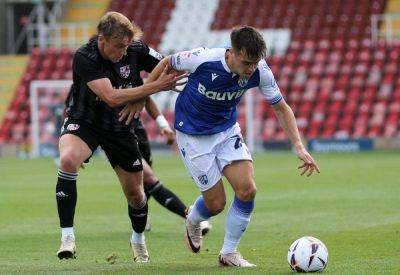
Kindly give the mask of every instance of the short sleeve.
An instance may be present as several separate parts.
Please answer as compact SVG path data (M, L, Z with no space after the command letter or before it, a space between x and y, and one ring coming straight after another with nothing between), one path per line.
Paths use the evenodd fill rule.
M78 52L78 53L75 54L73 62L73 72L79 76L81 78L87 83L94 80L103 78L107 78L107 77L102 68L101 64L99 64Z
M259 62L258 68L260 72L260 81L259 88L261 92L267 101L270 105L274 105L280 102L283 98L279 88L276 82L273 74L271 70L268 66L264 59Z
M139 41L132 43L129 50L130 50L137 53L139 57L139 68L140 70L144 70L149 73L152 71L163 58L163 55L158 52L154 49L152 48L140 41Z
M206 57L207 57L207 49L205 48L198 48L191 50L177 53L171 56L170 63L172 67L173 68L179 71L187 71L191 73L195 72L197 68L198 67L204 62Z

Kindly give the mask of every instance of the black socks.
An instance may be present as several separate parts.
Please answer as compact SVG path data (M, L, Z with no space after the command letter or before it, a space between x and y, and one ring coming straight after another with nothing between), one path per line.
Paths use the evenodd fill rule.
M167 188L163 186L161 182L157 181L154 185L148 186L145 185L145 192L148 200L150 196L153 196L157 202L172 212L184 218L186 217L185 213L186 207L184 203L171 191Z
M77 199L77 194L76 181L78 174L76 173L72 173L64 172L59 169L58 172L58 178L56 188L56 196L58 212L59 217L60 221L60 227L62 228L69 227L73 227L74 216Z
M145 199L142 203L138 204L128 203L128 213L131 220L131 224L133 229L136 233L142 233L144 230L147 222L148 208L147 200Z

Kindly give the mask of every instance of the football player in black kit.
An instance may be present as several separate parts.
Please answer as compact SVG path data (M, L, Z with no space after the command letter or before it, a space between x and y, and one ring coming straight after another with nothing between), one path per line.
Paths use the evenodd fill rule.
M131 125L119 122L119 114L126 104L131 109L141 110L145 102L144 98L159 91L172 89L176 86L178 81L186 76L174 72L156 71L151 74L160 75L155 82L137 87L141 82L139 73L143 70L150 73L158 61L154 52L146 45L140 42L141 30L120 13L109 12L101 18L97 28L98 34L86 44L79 48L73 57L73 82L67 104L67 117L62 128L61 136L59 141L60 157L60 163L56 188L56 198L61 230L61 246L57 254L59 258L74 258L76 250L73 224L77 195L76 181L78 168L89 159L96 148L101 146L118 177L127 200L128 206L128 211L132 226L131 246L135 262L148 262L149 258L143 232L146 224L148 207L143 185L143 163L136 136L131 131Z

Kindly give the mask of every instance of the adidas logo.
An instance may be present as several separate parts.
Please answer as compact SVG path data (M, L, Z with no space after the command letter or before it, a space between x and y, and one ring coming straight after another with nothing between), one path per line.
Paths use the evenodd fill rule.
M218 76L216 73L212 73L212 81L214 81Z
M141 165L141 163L139 159L138 159L131 165L133 166L137 166Z
M65 197L65 198L69 196L67 195L62 191L60 191L56 193L56 196L61 198L64 197Z

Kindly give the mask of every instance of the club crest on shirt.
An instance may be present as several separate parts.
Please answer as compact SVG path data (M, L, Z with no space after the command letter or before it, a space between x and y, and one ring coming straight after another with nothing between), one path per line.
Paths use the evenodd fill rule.
M122 78L128 78L130 74L130 67L131 66L128 65L120 67L120 74Z
M78 129L79 129L80 125L78 124L68 124L67 126L67 130L70 131L74 131Z
M239 78L238 83L239 86L241 87L245 87L247 85L248 81L248 79L244 78Z

